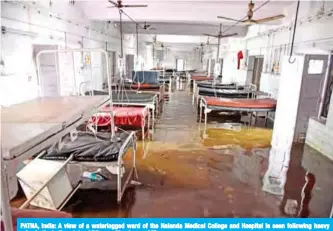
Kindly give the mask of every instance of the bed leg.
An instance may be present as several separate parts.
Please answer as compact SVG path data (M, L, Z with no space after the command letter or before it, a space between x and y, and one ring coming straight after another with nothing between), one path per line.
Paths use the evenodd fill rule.
M267 127L268 121L268 112L266 112L265 121L265 125L263 126Z
M200 126L202 118L202 105L200 101L199 108L199 129L200 127Z
M132 166L134 169L134 176L137 181L139 179L136 167L136 146L134 138L132 140L132 147L133 145L132 154L132 163L133 161L132 165L134 166Z
M150 132L151 120L151 116L149 112L148 115L148 138L150 141Z
M142 127L142 141L146 140L145 139L145 121L144 121L141 127Z
M249 126L252 126L252 112L250 112L250 115Z
M204 117L205 121L205 122L204 126L205 124L204 129L206 132L207 124L207 114L208 114L206 110L206 107L204 110L205 119Z

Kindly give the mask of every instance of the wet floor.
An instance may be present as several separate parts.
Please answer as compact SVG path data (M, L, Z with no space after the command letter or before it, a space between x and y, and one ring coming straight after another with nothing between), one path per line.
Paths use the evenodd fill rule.
M284 197L275 196L261 191L261 180L267 168L269 147L272 134L271 128L263 128L260 119L255 127L238 126L240 115L227 116L213 115L209 119L209 125L205 131L199 129L197 121L197 112L192 105L190 93L182 86L177 85L182 89L170 93L169 101L165 103L163 111L150 142L138 143L137 160L137 169L142 186L131 187L126 191L121 204L116 204L116 191L96 189L79 190L64 209L72 213L74 217L279 217L283 216L328 217L333 201L333 163L309 147L295 146L291 158L291 162L285 189L286 193ZM305 177L312 177L313 187L307 186L306 197L304 199ZM21 203L22 199L16 199L11 203L15 206Z

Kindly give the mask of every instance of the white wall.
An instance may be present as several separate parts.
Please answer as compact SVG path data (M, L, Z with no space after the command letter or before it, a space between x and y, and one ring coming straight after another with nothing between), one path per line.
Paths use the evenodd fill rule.
M220 57L224 58L223 81L227 82L234 81L241 83L245 82L247 72L246 59L243 60L240 70L236 70L237 64L237 51L248 51L248 56L256 56L260 55L264 57L264 62L263 71L260 84L260 90L270 93L277 99L280 75L271 72L273 61L278 60L278 57L289 54L292 31L288 28L293 24L288 16L283 26L251 26L245 39L230 39L221 45L221 53ZM301 9L299 18L302 22L297 27L296 31L294 53L307 53L326 54L333 49L333 31L329 29L333 22L332 16L327 16L320 18L313 16L321 5L315 2L301 2ZM295 5L287 9L289 12L294 13ZM328 2L325 6L332 7L332 2ZM312 22L306 22L309 17ZM330 10L327 7L325 11L329 12Z
M1 56L5 64L1 71L0 84L0 105L9 105L37 97L37 82L35 66L33 56L33 44L57 45L61 48L100 48L120 52L120 38L118 29L111 24L104 22L92 22L87 19L78 6L69 4L68 1L53 1L53 5L49 7L49 1L38 1L35 3L27 1L23 2L5 2L1 1L1 14L2 26L6 27L8 31L6 34L2 35L1 42L2 49ZM91 54L86 53L76 54L74 59L75 73L78 89L79 81L88 80L92 74L94 81L94 86L101 89L102 83L106 78L105 67L105 62L101 54L95 52ZM74 88L73 83L73 60L71 55L62 53L59 57L59 71L61 86L68 89L61 93L68 94ZM133 48L126 38L124 51L127 53L133 52ZM87 55L91 55L91 65L83 65L83 57Z

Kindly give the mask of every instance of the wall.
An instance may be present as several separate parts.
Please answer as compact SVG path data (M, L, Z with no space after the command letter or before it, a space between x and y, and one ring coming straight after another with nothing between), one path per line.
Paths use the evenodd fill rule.
M241 50L249 56L264 56L264 62L263 71L261 77L260 90L270 93L276 98L278 94L280 75L272 72L273 64L281 63L281 57L290 53L290 43L292 35L292 27L291 14L294 14L295 8L295 4L285 10L290 14L285 20L284 24L279 26L250 26L247 36L243 39L230 39L222 43L221 48L221 53L220 57L224 58L223 81L227 82L234 81L240 83L244 83L246 76L248 67L246 66L247 62L246 56L242 61L242 64L239 70L236 69L237 63L237 52ZM317 16L318 8L321 6L319 2L301 2L299 20L301 21L298 25L296 31L294 53L307 53L326 54L333 49L333 31L329 29L333 22L332 16ZM330 9L333 5L333 2L326 2L326 14L332 13Z
M119 50L120 38L118 29L114 27L112 23L100 22L92 22L87 19L78 6L72 5L65 1L53 1L53 5L49 6L49 1L39 1L35 3L27 1L23 2L5 2L1 1L1 13L2 25L7 28L7 33L2 35L1 44L2 46L1 57L5 65L1 70L0 85L0 105L9 105L34 98L38 95L37 78L35 65L33 57L33 45L55 45L61 48L100 48L115 51L119 54ZM73 58L71 54L67 53L63 53L59 55L59 71L61 87L68 89L60 92L63 94L68 94L73 93L74 86L73 81L73 75L79 81L90 80L92 75L94 88L101 88L103 82L107 78L105 70L106 61L100 53L95 52L91 53L83 52L78 52ZM133 47L127 38L125 38L125 52L129 53L133 52ZM91 63L83 61L87 54L91 57ZM76 89L81 84L77 82ZM72 70L75 65L75 71Z
M329 159L333 160L333 142L332 144L333 136L333 95L332 93L330 104L329 112L327 118L326 123L323 122L316 119L310 119L306 138L306 143L310 146L319 151L329 158Z

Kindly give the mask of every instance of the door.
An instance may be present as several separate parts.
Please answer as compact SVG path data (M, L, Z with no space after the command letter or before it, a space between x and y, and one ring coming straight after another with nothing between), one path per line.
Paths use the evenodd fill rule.
M223 63L223 59L219 59L220 67L220 71L219 75L222 76Z
M252 84L254 84L259 91L260 88L260 83L261 75L263 67L264 58L258 57L257 56L254 60L253 74L252 79Z
M54 97L59 96L60 93L58 69L58 54L56 53L44 53L39 56L40 72L41 73L37 73L39 79L41 94L41 96L46 97ZM40 51L45 50L57 49L57 46L49 45L34 45L34 57L36 58L37 53Z
M326 82L326 86L324 90L323 100L322 104L321 117L327 118L329 110L330 102L333 89L333 55L331 55L330 64L328 71L327 79Z
M132 72L134 69L134 55L126 55L126 76L128 79L132 79Z
M312 117L318 117L321 104L321 96L327 70L328 55L306 55L305 60L302 79L301 87L300 98L298 109L297 120L295 134L295 141L303 142L307 130L309 118Z
M249 84L253 82L253 78L254 74L253 75L254 68L255 56L249 56L248 61L247 75L246 78L246 84Z
M211 75L215 75L214 74L215 60L216 59L211 59L210 66L209 74Z

